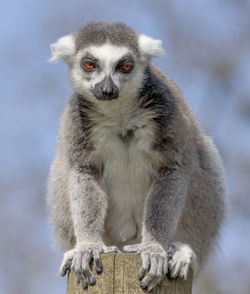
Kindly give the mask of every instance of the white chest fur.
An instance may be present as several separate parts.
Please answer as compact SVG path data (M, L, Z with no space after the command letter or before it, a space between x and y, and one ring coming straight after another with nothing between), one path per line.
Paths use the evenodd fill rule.
M109 209L106 220L105 231L114 244L121 245L127 243L131 240L136 238L140 238L140 233L143 215L144 201L147 195L153 180L156 166L159 159L159 154L152 150L152 141L154 130L154 124L152 120L153 113L134 107L122 112L121 111L105 114L95 114L93 119L96 123L92 130L91 140L96 148L91 157L92 162L103 171L102 175L101 184L107 193L109 205Z

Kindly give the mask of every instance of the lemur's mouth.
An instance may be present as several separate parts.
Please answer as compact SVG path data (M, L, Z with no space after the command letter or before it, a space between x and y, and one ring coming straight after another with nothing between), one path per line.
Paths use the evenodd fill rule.
M118 97L113 98L111 97L105 96L101 98L99 97L100 98L96 97L98 100L106 101L109 101L117 99Z
M108 101L116 99L119 97L119 90L117 86L114 83L111 77L109 76L105 76L105 78L100 82L96 84L95 85L92 92L93 92L93 95L99 100L106 100Z

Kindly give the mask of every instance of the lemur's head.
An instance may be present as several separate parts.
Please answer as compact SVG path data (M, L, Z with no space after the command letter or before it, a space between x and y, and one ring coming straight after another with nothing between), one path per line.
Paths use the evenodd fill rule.
M153 39L147 36L137 33L129 27L121 23L94 22L85 26L75 33L63 37L57 40L57 42L51 45L52 56L50 61L55 61L61 59L68 64L70 72L70 78L73 89L80 94L84 95L87 99L96 100L112 100L121 97L132 96L136 95L141 85L145 68L149 61L153 56L157 56L162 52L161 41Z

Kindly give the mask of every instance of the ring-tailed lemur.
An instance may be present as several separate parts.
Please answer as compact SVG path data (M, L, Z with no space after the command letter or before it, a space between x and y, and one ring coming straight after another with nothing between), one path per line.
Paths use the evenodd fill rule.
M68 64L73 92L62 116L56 157L51 166L48 195L48 201L51 211L51 216L59 240L66 250L60 271L63 276L70 269L74 270L83 288L95 284L95 278L89 267L90 262L94 258L97 274L102 271L100 252L116 252L120 249L126 252L137 252L141 254L142 264L139 274L142 288L150 291L167 273L170 278L186 278L190 267L197 271L202 266L214 244L222 221L224 208L223 199L224 187L222 163L218 153L210 138L204 134L177 86L149 62L151 58L160 54L162 50L161 41L137 33L129 27L120 23L97 22L88 24L75 33L61 38L52 46L52 61L60 59Z

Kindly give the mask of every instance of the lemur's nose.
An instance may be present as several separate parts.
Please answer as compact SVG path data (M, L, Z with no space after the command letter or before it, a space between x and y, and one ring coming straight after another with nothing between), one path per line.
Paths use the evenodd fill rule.
M110 84L106 84L102 87L101 88L101 89L103 96L111 97L113 95L114 89Z
M93 90L93 94L95 95L97 99L102 100L110 100L118 98L119 94L119 90L117 86L114 83L111 77L110 76L106 76L101 82L96 84Z
M103 81L103 83L100 88L103 95L103 98L114 99L118 97L118 89L114 83L111 77L109 76L107 76Z

